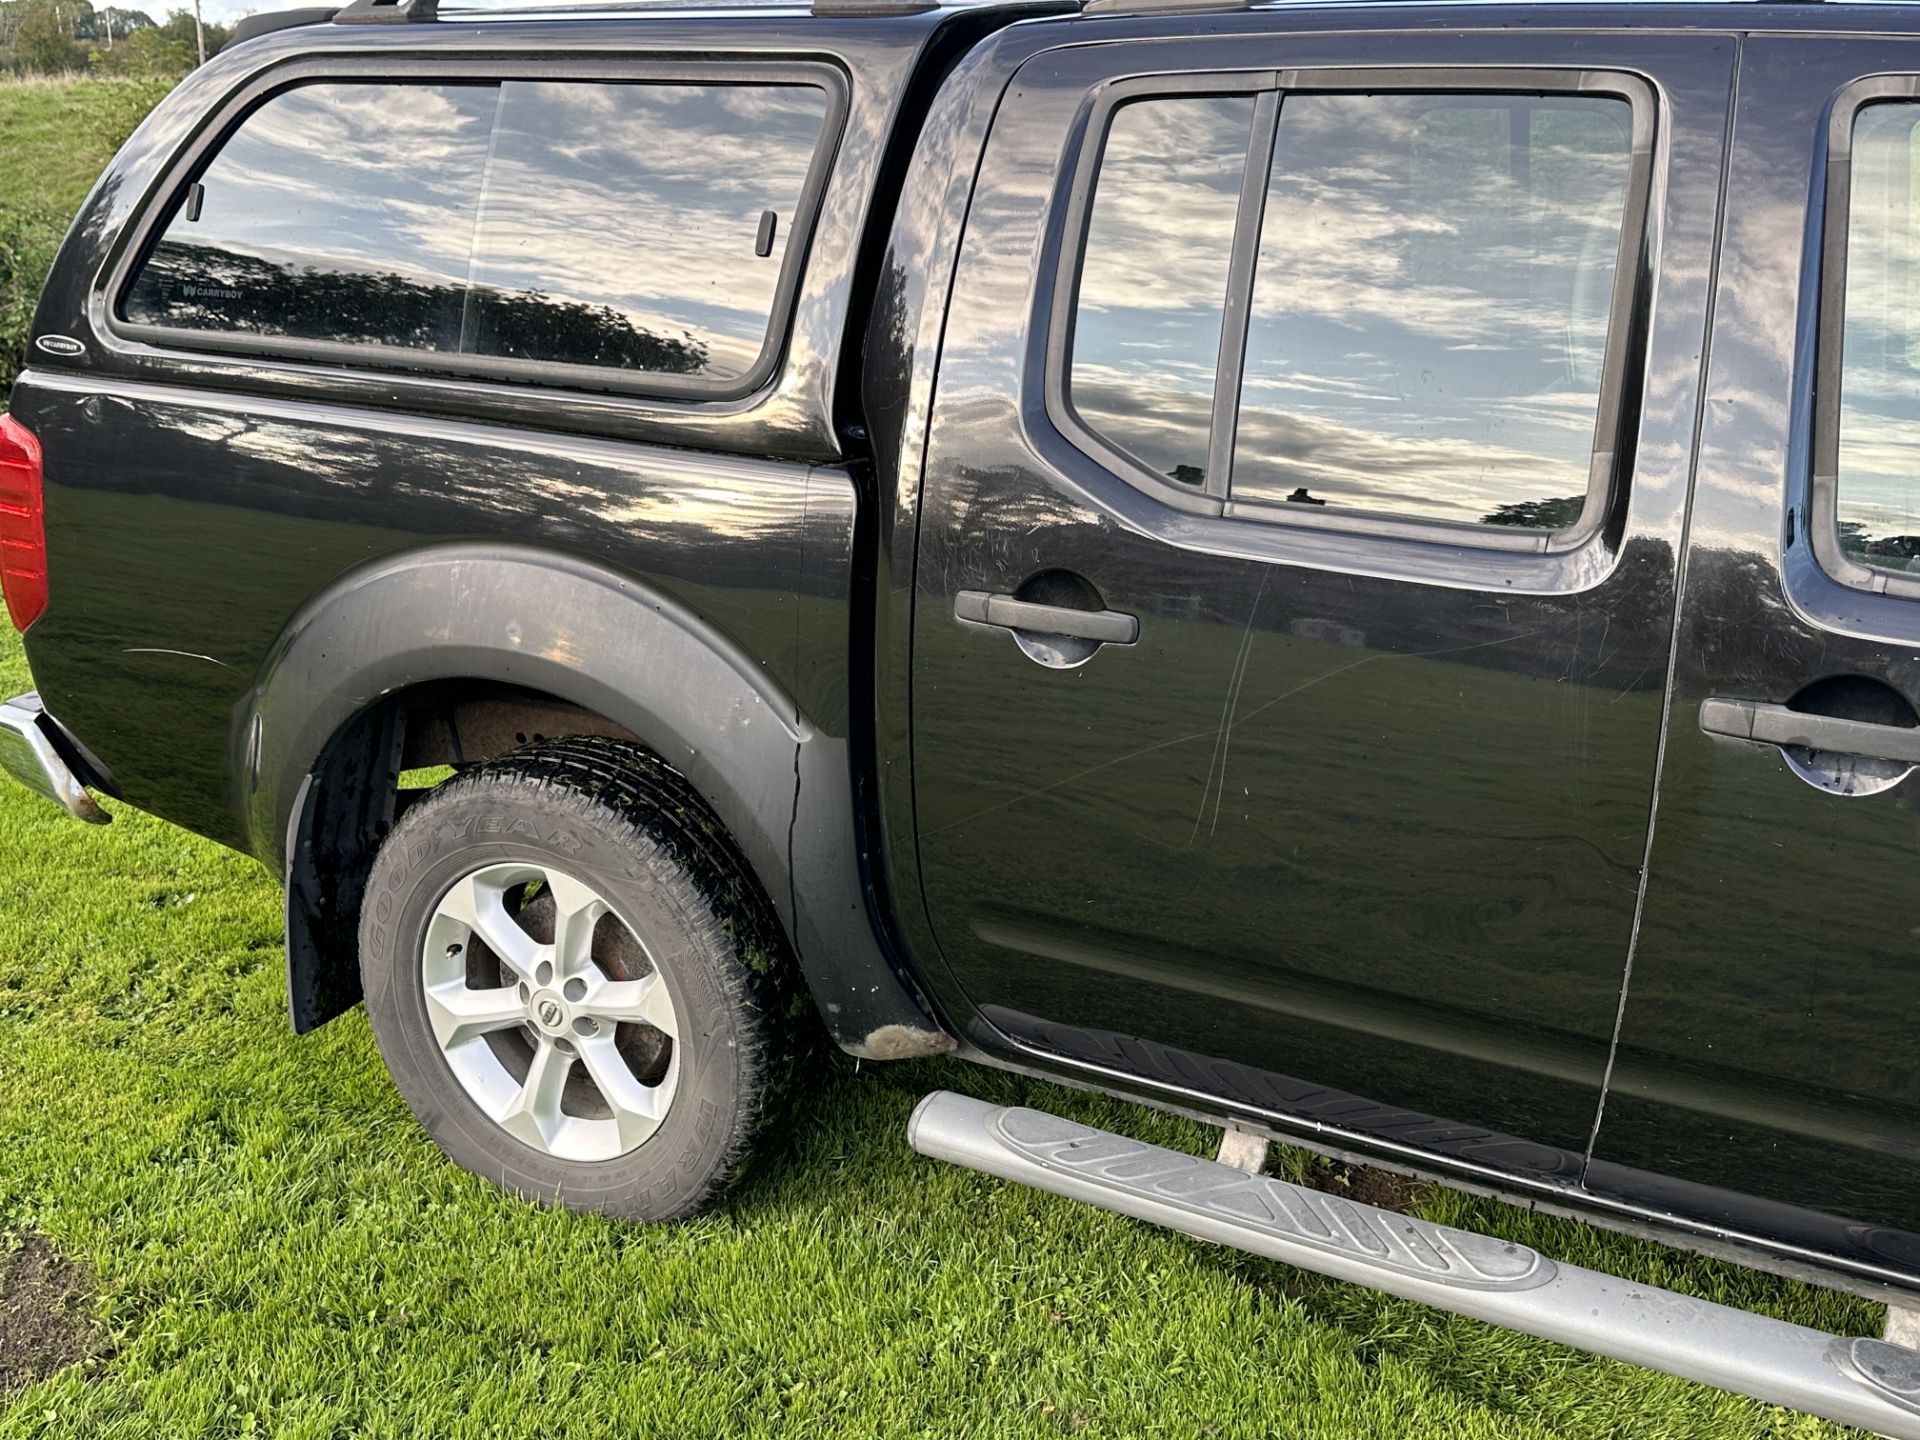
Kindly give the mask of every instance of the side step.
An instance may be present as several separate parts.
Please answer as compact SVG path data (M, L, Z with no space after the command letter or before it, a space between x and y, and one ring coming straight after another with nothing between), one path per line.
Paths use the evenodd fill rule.
M948 1092L934 1092L918 1103L909 1123L909 1143L924 1155L1064 1196L1200 1238L1571 1346L1628 1361L1902 1440L1920 1440L1920 1352L1876 1340L1842 1337L1556 1262L1529 1248L1400 1215L1072 1123L1031 1109L996 1106Z

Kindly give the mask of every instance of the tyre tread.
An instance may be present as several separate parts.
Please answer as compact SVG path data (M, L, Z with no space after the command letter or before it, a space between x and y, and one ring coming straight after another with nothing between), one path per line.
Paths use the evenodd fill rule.
M680 873L698 895L705 914L690 917L714 954L731 957L716 977L738 1024L736 1054L744 1100L726 1133L715 1141L722 1149L703 1186L684 1195L669 1219L685 1218L715 1204L744 1175L758 1139L788 1107L802 1050L796 969L772 903L704 798L659 755L637 744L606 737L576 736L540 742L464 770L407 813L389 839L404 842L407 830L432 823L439 803L506 787L525 800L531 792L559 811L613 820L657 874L662 865Z

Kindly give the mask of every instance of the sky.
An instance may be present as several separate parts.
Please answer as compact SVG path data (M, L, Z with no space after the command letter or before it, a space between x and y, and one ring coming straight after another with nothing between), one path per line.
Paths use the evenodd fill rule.
M229 25L242 16L270 7L251 3L241 3L237 0L202 0L201 14L205 21ZM125 8L142 10L157 22L163 20L172 9L191 9L191 0L155 0L151 3L144 3L140 0L126 0Z

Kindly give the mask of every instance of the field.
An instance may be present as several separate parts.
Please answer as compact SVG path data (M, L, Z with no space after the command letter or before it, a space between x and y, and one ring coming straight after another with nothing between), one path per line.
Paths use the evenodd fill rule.
M46 270L75 210L113 152L169 87L167 82L151 80L90 80L86 82L0 79L0 393L22 362L35 299Z
M1595 1437L1825 1437L1843 1433L1806 1418L1340 1285L917 1159L906 1149L904 1123L915 1098L938 1085L1031 1104L1198 1153L1211 1143L1203 1126L953 1063L832 1067L728 1208L680 1229L654 1230L542 1211L501 1195L443 1163L397 1100L358 1011L301 1040L285 1024L278 886L254 864L120 806L109 829L85 829L18 789L0 791L0 1437L385 1436L978 1436ZM1495 1232L1581 1264L1836 1330L1869 1333L1878 1319L1867 1304L1452 1192L1416 1190L1408 1200L1422 1215ZM156 87L89 83L0 87L0 235L13 216L56 230ZM1352 1177L1295 1152L1276 1162L1288 1173L1336 1189ZM0 637L0 696L31 686L19 645Z

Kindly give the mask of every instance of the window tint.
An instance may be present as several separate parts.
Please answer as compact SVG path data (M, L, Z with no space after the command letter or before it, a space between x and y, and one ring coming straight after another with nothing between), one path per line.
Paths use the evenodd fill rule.
M1580 516L1588 486L1611 298L1630 167L1631 106L1622 99L1570 96L1506 97L1410 94L1285 96L1263 217L1230 489L1235 500L1322 506L1345 511L1548 530L1568 527Z
M1855 121L1849 178L1836 513L1842 551L1858 563L1886 570L1920 572L1920 251L1920 166L1916 165L1915 131L1920 122L1920 104L1881 104L1862 108Z
M125 298L123 316L137 323L283 339L379 345L444 354L595 366L726 383L747 377L765 346L785 253L828 107L819 87L510 81L443 85L311 84L276 96L251 114L185 197Z
M1069 383L1072 408L1088 428L1159 476L1198 487L1205 481L1214 381L1235 223L1255 101L1250 95L1138 101L1116 108L1100 164L1080 276Z
M432 352L458 352L470 247L497 98L495 86L315 84L284 92L259 107L223 147L181 204L127 296L123 314L134 322L305 340L376 343Z
M826 114L826 95L814 87L505 83L477 234L468 343L473 353L735 379L748 374L763 347L791 227ZM770 254L756 255L758 233L765 211L775 212Z

